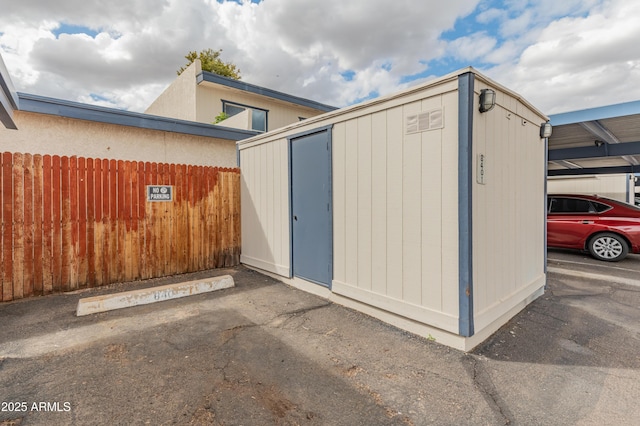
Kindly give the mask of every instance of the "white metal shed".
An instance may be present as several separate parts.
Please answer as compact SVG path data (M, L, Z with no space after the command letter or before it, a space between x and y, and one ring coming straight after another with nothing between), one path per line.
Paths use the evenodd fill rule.
M545 290L545 211L546 147L540 128L547 118L517 94L488 79L472 68L467 68L400 93L330 112L238 143L241 177L242 223L242 263L271 274L288 283L356 309L410 331L465 351L479 344ZM485 113L478 110L482 90L495 93L495 106Z

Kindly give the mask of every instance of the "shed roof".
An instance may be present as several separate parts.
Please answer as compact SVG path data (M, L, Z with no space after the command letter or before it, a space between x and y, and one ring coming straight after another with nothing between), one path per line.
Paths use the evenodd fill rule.
M463 74L472 73L476 79L509 95L516 99L536 114L542 117L546 120L547 116L536 108L520 95L512 90L505 87L482 74L472 67L466 67L443 76L386 96L372 99L367 101L342 108L333 110L284 127L260 134L249 139L242 140L237 142L238 146L251 145L260 140L284 133L289 133L297 128L320 122L333 117L377 105L420 92L430 87L436 86L456 79Z

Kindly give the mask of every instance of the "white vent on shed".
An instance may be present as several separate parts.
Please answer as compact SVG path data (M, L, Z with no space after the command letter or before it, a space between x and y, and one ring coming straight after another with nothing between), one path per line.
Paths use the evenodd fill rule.
M444 120L443 109L441 108L435 110L414 114L406 116L406 134L409 134L444 128Z

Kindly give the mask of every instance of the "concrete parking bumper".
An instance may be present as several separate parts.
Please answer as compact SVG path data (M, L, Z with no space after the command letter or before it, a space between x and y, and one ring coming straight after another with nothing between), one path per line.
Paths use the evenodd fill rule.
M76 315L80 316L112 310L165 301L223 289L233 287L234 283L233 279L230 275L225 275L220 277L214 277L210 279L176 283L144 289L127 291L118 293L84 298L79 300L76 310Z

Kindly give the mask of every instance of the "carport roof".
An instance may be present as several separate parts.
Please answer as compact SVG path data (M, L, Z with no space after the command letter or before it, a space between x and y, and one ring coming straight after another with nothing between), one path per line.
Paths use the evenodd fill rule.
M18 107L18 97L12 83L7 69L1 56L0 57L0 123L7 128L16 129L15 123L13 119L13 113Z
M635 101L613 105L552 115L549 120L553 126L553 133L548 142L548 176L618 173L640 173L640 101Z

